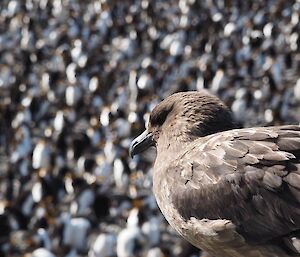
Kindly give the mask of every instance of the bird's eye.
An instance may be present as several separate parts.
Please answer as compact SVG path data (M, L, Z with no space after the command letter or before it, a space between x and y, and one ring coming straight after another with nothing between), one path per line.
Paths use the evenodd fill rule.
M155 126L156 125L161 126L165 121L168 115L172 109L172 106L158 110L156 110L154 109L150 116L150 123Z

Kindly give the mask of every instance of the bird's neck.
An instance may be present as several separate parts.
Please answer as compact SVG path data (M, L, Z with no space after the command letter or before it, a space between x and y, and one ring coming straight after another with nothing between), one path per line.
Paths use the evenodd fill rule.
M157 152L156 163L163 163L167 165L173 160L176 159L176 156L180 155L183 151L185 149L185 145L189 144L195 139L185 137L184 135L172 136L161 135L157 143Z

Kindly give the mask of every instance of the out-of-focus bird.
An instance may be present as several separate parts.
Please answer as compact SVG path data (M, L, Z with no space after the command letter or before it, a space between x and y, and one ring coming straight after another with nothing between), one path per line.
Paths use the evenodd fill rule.
M138 209L134 208L135 209L132 209L129 215L127 222L127 227L120 232L117 238L117 245L116 249L118 257L132 257L136 256L136 251L142 243L143 239L143 236L140 228L138 225L139 220L138 217Z
M44 248L39 248L35 250L32 253L31 257L55 257L55 255L51 252L48 250Z
M161 235L160 228L160 224L161 220L160 217L156 216L152 216L150 219L143 224L141 229L142 229L143 234L147 237L148 242L150 246L154 246L158 244L160 240L160 233Z
M64 225L63 238L63 244L71 247L78 250L85 250L87 243L86 245L87 238L86 238L88 231L89 228L90 230L91 225L89 221L86 218L82 217L78 217L72 218L67 215L66 214L63 218Z
M114 250L116 245L116 236L112 234L107 233L103 233L98 236L93 244L91 249L89 252L88 256L91 257L109 257L114 256L115 252Z
M50 150L45 141L44 140L40 140L35 147L33 151L32 161L32 165L34 169L38 169L42 168L46 169L49 168L50 162Z

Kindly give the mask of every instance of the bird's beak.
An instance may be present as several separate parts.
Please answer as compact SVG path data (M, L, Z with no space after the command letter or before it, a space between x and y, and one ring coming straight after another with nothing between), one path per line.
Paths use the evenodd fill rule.
M129 151L131 158L133 158L133 156L146 150L150 147L155 145L155 142L154 142L152 133L145 130L143 133L133 140L130 146Z

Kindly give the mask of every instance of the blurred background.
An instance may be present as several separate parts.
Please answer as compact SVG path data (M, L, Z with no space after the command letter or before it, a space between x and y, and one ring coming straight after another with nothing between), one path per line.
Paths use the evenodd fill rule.
M208 89L221 98L232 110L238 121L245 126L263 125L298 124L300 119L300 27L299 23L300 1L271 0L267 1L221 0L144 0L140 1L92 0L1 0L0 5L0 256L69 257L83 256L96 257L127 257L140 256L151 257L176 256L185 257L200 256L200 251L187 244L168 226L158 210L151 192L151 170L154 153L144 155L131 160L128 155L128 148L132 139L144 130L149 113L160 100L177 91Z

